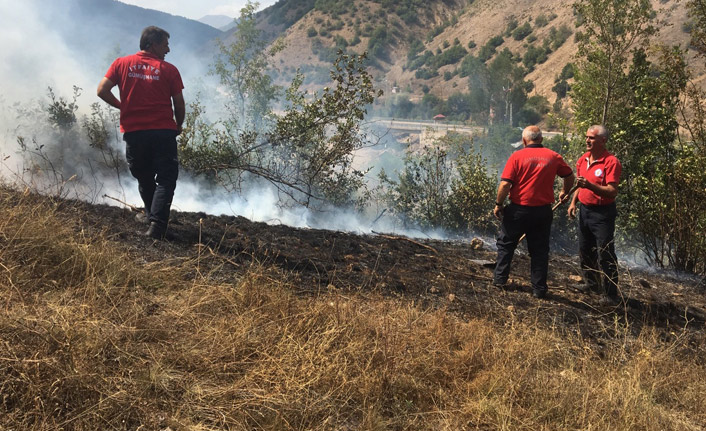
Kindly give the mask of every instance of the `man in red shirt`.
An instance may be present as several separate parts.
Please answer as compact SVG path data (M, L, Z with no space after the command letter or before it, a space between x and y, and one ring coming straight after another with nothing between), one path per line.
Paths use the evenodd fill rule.
M185 102L182 94L183 84L177 68L163 59L169 51L169 32L151 25L143 30L140 41L140 52L116 59L110 67L98 86L97 95L107 103L120 110L120 127L126 146L126 157L131 174L137 179L140 194L145 206L145 216L151 225L145 234L156 239L162 239L166 233L170 209L178 175L177 141L176 136L180 134L185 115ZM111 90L117 85L121 99L116 98Z
M548 289L547 282L550 234L553 215L551 205L554 201L554 183L556 175L563 178L563 189L559 196L561 201L567 198L574 181L574 175L572 170L559 154L541 145L543 139L541 131L537 126L529 126L524 129L522 136L523 149L513 153L506 164L501 177L494 214L502 222L500 234L497 239L498 256L494 273L494 285L501 287L507 283L513 254L522 235L526 234L531 268L531 281L534 298L545 298ZM502 206L509 193L511 203L506 207Z
M579 188L573 196L567 215L572 218L579 214L579 250L580 264L584 275L585 283L577 288L587 293L591 291L604 293L600 303L613 306L619 302L617 289L618 279L617 259L614 246L615 221L617 216L615 200L618 193L618 186L622 168L620 161L612 154L605 149L608 138L608 131L604 126L594 125L589 128L586 134L586 153L579 158L576 164ZM601 290L601 277L604 281ZM577 202L581 203L579 210Z

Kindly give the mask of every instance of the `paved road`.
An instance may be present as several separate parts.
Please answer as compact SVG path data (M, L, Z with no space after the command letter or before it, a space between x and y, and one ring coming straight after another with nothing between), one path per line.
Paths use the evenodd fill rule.
M487 128L479 126L470 126L441 122L417 120L400 120L385 118L371 118L369 122L376 125L393 130L421 132L430 128L435 131L447 130L448 131L455 131L461 133L473 134L484 133ZM562 134L558 132L553 132L543 131L544 138L549 138Z

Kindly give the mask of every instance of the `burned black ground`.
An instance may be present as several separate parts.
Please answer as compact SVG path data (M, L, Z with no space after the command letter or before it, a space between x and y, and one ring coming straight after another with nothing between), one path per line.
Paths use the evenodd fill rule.
M479 241L455 241L423 240L383 234L362 235L348 232L298 228L254 222L242 217L173 211L168 240L154 241L139 234L147 228L135 220L135 213L129 209L71 201L63 201L58 204L61 212L75 215L76 230L103 232L129 249L136 260L148 262L184 259L203 256L198 270L226 284L243 274L242 268L254 262L279 268L299 295L314 295L333 290L364 295L383 295L425 307L443 309L464 319L485 316L510 322L518 319L553 326L576 333L600 345L616 341L617 334L627 332L637 335L645 328L655 328L665 339L685 335L696 340L702 339L706 321L706 292L696 278L621 267L621 306L605 308L598 305L598 296L581 293L573 288L581 279L576 256L551 255L549 276L550 296L544 300L534 299L530 293L528 258L521 245L516 253L509 285L504 291L492 285L492 263L495 257L494 251ZM701 351L706 347L691 343L692 348Z

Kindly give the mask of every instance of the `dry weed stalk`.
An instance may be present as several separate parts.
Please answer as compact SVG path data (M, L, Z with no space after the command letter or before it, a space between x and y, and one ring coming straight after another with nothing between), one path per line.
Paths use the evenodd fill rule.
M509 430L638 429L642 430L701 429L706 422L706 370L701 359L691 356L686 335L667 345L655 332L645 330L640 337L615 337L616 344L601 345L535 322L486 320L463 321L443 311L423 309L402 300L342 293L332 289L315 297L297 296L286 275L260 262L239 269L226 262L210 272L203 270L216 254L196 251L193 259L145 264L103 234L88 233L79 218L68 219L50 202L0 189L0 306L0 429L35 430L93 430L98 429L155 430L292 429L301 430L381 430L385 429L448 430L479 429ZM228 283L222 275L231 270Z

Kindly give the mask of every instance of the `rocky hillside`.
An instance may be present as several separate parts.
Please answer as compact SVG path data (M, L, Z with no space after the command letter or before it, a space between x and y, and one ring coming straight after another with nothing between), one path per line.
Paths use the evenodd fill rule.
M564 65L572 61L576 51L574 34L578 31L570 2L550 0L432 0L425 2L414 0L395 2L383 0L355 0L340 2L282 0L261 13L259 17L261 27L271 35L282 35L289 47L276 58L276 64L286 75L299 68L305 71L311 83L327 78L326 70L338 46L359 53L367 50L371 55L378 85L389 95L395 92L409 92L412 100L423 96L423 88L444 99L455 92L469 90L469 80L461 70L462 61L470 54L488 62L506 47L527 70L526 78L536 84L532 95L543 95L552 103L556 96L551 90ZM687 20L684 2L673 0L652 0L660 22L660 34L653 41L687 46L689 37L683 25ZM693 61L693 65L703 68L701 62Z

